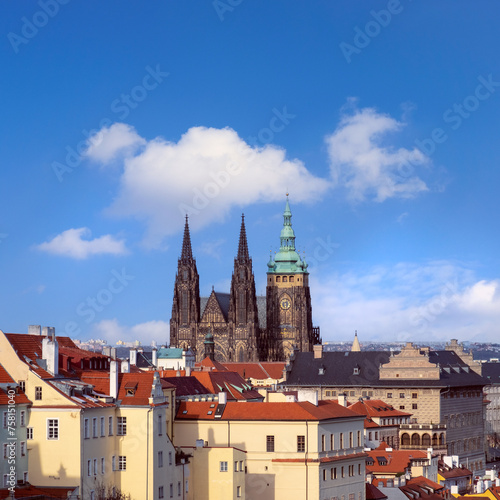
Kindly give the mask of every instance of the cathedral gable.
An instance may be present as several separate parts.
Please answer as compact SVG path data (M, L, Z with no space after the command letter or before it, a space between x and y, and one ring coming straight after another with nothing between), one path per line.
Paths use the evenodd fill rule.
M201 318L201 323L227 323L228 319L229 299L229 294L218 293L213 291L212 292L207 302Z

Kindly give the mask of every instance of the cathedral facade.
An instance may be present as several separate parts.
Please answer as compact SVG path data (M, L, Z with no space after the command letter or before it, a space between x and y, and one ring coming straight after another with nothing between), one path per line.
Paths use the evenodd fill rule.
M257 296L251 258L249 254L244 217L242 217L237 255L234 264L230 293L212 291L209 297L200 297L199 286L199 276L192 250L188 219L186 215L181 255L178 262L170 324L170 345L174 347L191 348L200 362L207 354L221 362L284 361L295 347L304 352L312 351L313 345L321 342L318 328L312 326L312 313L307 264L295 250L295 235L292 228L290 207L287 199L283 216L284 220L280 236L280 249L268 263L266 296Z

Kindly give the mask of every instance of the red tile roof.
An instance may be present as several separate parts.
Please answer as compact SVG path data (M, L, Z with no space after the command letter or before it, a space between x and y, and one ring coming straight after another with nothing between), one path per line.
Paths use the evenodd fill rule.
M0 365L0 383L10 383L15 384L14 380L12 378L1 364Z
M210 393L217 394L220 392L227 392L228 400L264 400L263 396L255 390L236 372L224 371L193 371L192 374Z
M72 492L79 487L77 486L72 487L70 488L65 487L57 488L31 486L15 486L15 498L50 498L67 499L70 492ZM0 489L0 500L11 498L9 489Z
M320 401L317 406L309 402L251 402L247 403L235 402L228 402L225 407L220 420L263 421L298 421L315 420L319 421L340 418L346 418L359 417L359 415L342 406L326 401ZM188 420L214 420L218 402L198 402L182 401L177 412L177 419Z
M18 385L0 363L0 383L8 384L12 384L12 388ZM17 386L16 393L14 396L14 404L31 404L31 402L21 390ZM6 405L13 400L12 399L7 392L8 391L0 388L0 405Z
M372 459L373 465L366 464L366 472L375 474L380 473L396 474L405 472L405 469L409 467L413 459L423 459L427 458L427 453L419 450L396 450L388 451L380 449L367 451L368 456ZM380 465L378 458L384 459L385 465Z
M227 370L224 366L224 365L214 360L211 360L208 356L201 361L202 362L196 363L196 365L195 366L200 368L203 370L210 370L227 371Z
M380 418L393 417L407 417L413 414L404 412L395 409L390 405L381 400L369 400L363 399L362 401L358 401L354 403L349 405L349 408L361 414L366 415L372 417Z
M258 380L273 379L279 380L283 378L283 369L286 363L282 362L261 362L249 363L227 362L222 364L227 370L236 372L245 379L249 378Z
M381 500L389 498L383 493L374 485L370 483L366 483L366 500Z

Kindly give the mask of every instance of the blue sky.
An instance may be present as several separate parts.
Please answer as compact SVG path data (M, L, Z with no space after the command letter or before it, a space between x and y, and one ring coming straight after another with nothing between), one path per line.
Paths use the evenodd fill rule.
M229 0L201 2L85 2L44 0L5 3L1 24L2 105L1 136L2 171L0 232L1 330L25 333L29 324L55 326L58 333L82 339L96 338L166 342L177 259L180 253L184 212L190 211L193 249L197 260L202 295L213 289L228 292L242 211L245 216L258 293L265 293L265 275L269 252L278 250L285 195L289 191L297 245L310 264L313 317L326 341L351 339L355 329L362 340L496 340L500 337L499 204L500 35L497 26L500 10L497 2L439 1L308 2Z

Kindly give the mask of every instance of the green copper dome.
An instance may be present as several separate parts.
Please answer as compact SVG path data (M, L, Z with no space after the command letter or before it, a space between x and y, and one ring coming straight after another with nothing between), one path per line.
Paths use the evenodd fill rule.
M283 215L284 220L283 227L280 234L280 249L275 255L274 260L271 258L268 264L268 272L280 274L283 273L305 273L307 268L305 261L302 261L295 249L295 235L291 223L292 214L289 205L288 196L287 196L285 208Z

